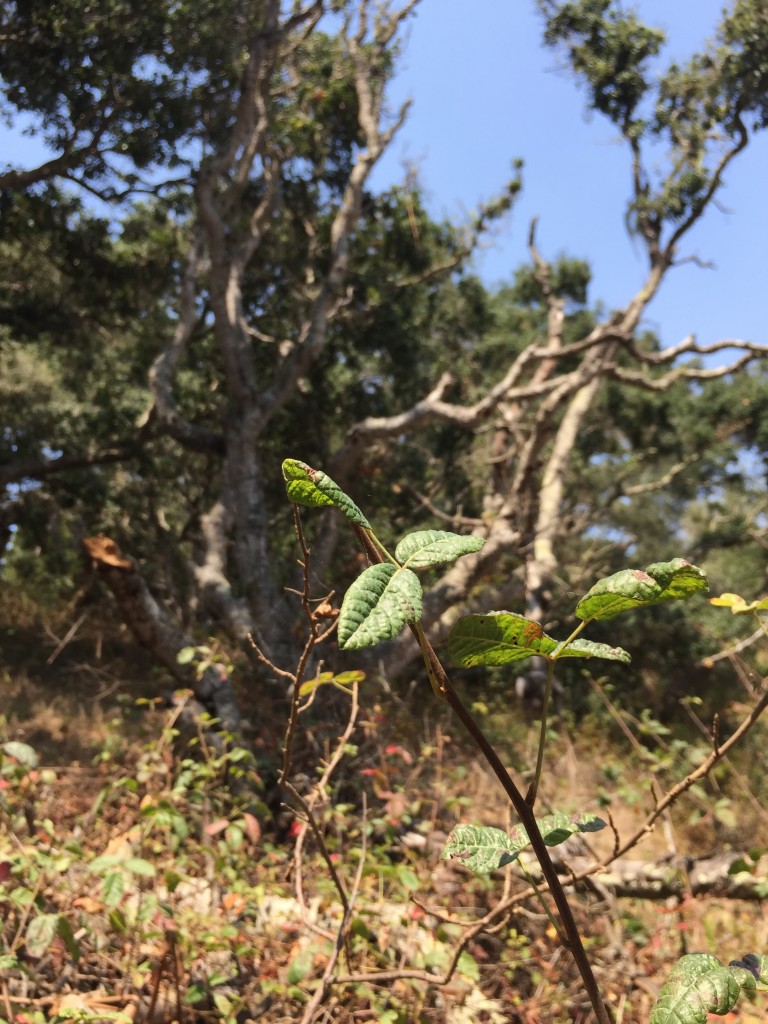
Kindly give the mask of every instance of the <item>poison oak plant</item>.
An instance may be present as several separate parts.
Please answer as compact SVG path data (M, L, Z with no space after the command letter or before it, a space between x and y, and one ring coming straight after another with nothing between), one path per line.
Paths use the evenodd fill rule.
M534 812L544 761L547 716L555 663L562 658L598 658L628 664L631 656L623 649L581 637L591 622L610 620L630 610L676 600L684 600L709 590L705 571L680 558L647 566L644 570L628 569L598 581L578 603L574 612L579 625L562 641L546 634L538 622L504 610L462 617L453 627L447 641L448 656L455 667L502 666L535 655L546 658L548 668L535 773L527 794L520 791L454 688L441 661L421 626L422 592L418 571L448 564L483 547L483 538L433 530L408 533L390 553L356 504L328 475L292 458L282 464L287 493L294 506L335 507L345 515L371 563L346 592L338 618L338 639L341 649L358 650L392 639L408 626L418 642L435 699L447 702L469 733L502 786L521 822L510 831L470 824L457 826L448 838L443 856L458 859L473 872L488 873L518 860L521 851L530 845L538 861L545 885L535 887L563 945L573 956L598 1022L609 1024L613 1018L601 995L567 897L548 850L578 832L595 832L607 824L594 814L557 812L539 818ZM768 957L750 953L724 967L714 956L703 954L684 955L674 967L651 1014L650 1024L705 1024L709 1013L720 1015L730 1012L743 992L751 992L768 981ZM733 740L724 745L715 740L712 755L656 805L659 813L710 769ZM735 595L724 595L719 601L735 612L760 612L768 602L746 603ZM766 693L750 715L753 722L768 702ZM558 915L551 912L544 900L545 889L551 894ZM614 857L626 851L617 841Z

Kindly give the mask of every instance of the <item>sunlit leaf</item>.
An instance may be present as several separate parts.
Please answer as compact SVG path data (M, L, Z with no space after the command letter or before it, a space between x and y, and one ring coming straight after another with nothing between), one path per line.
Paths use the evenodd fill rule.
M505 665L534 655L584 658L595 657L629 663L630 655L620 648L581 639L575 641L563 648L560 642L544 633L540 624L515 613L505 612L493 612L485 615L472 615L461 618L454 626L448 638L448 648L449 656L454 665L464 667Z
M449 835L443 854L443 858L459 860L475 873L486 874L513 862L530 843L527 831L520 825L508 832L493 827L469 825L457 825ZM568 815L562 811L536 820L546 846L558 846L576 832L594 832L606 827L605 822L594 814Z
M305 949L298 953L291 962L288 968L287 977L288 984L294 985L301 981L309 974L313 967L314 953L313 949Z
M245 829L245 833L252 844L256 844L261 840L262 834L261 822L251 813L246 810L243 814L243 818Z
M304 697L308 696L312 693L319 687L325 685L334 684L338 686L347 687L351 686L355 683L361 682L365 679L366 673L360 670L351 670L336 674L330 672L324 672L310 680L305 681L299 688L299 696Z
M418 621L422 611L422 591L418 578L411 570L400 568L389 563L380 563L367 568L347 591L340 611L338 629L339 643L342 649L361 649L398 636L405 624Z
M474 982L480 982L480 969L479 965L473 956L465 950L460 955L457 965L458 972L465 977Z
M725 1015L733 1009L742 990L754 990L756 986L755 976L749 968L732 966L724 967L715 956L700 953L684 955L673 968L650 1015L649 1024L706 1024L709 1014Z
M409 867L401 864L397 866L396 872L399 883L410 892L417 892L421 887L421 882L418 875Z
M323 672L313 678L302 683L299 688L299 696L304 697L309 695L319 687L331 683L335 675L331 672Z
M488 826L466 825L456 825L449 835L443 853L444 859L457 859L475 873L486 874L498 869L516 860L520 852L512 843L507 833L500 829Z
M60 914L39 914L31 919L26 929L25 936L25 946L30 956L37 958L42 957L58 933Z
M484 538L473 536L466 536L444 531L427 530L411 533L401 540L395 551L395 557L403 565L414 570L452 563L460 556L478 551L486 544Z
M606 822L596 815L588 812L573 815L561 811L544 816L536 821L546 845L552 847L559 845L576 833L588 833L600 831L606 827ZM512 841L522 849L530 843L527 832L521 824L511 829L509 834Z
M33 768L37 767L39 763L39 758L34 748L25 743L18 741L9 741L2 744L0 747L5 754L26 767Z
M294 503L309 507L335 506L341 510L346 517L368 530L371 526L358 507L346 493L326 474L321 470L317 470L298 460L288 459L281 464L289 500Z
M719 597L711 598L709 603L714 606L724 607L728 607L734 615L752 613L756 611L761 611L768 610L768 598L753 601L749 603L739 595L731 593L723 593Z
M583 620L607 620L631 609L658 604L672 600L684 599L708 589L707 577L704 571L681 558L667 562L650 564L645 570L624 570L597 582L579 603L576 609L576 615Z
M350 670L334 675L334 681L337 685L344 686L350 686L356 683L364 681L366 674L363 670Z
M145 877L154 877L156 874L156 867L148 861L142 858L129 858L124 861L123 867L132 873Z
M107 874L103 880L101 890L101 895L105 904L110 907L116 907L122 899L125 889L125 874L121 871L114 871Z
M573 657L584 658L594 657L629 664L631 660L630 654L622 648L578 638L557 652L557 658L569 658Z

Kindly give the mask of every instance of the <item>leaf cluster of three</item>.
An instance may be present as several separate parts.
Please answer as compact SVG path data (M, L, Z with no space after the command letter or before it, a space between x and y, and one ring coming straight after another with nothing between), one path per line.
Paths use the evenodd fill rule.
M341 510L350 521L365 532L386 560L366 568L347 591L340 611L338 633L340 648L348 650L361 649L396 637L407 624L419 622L422 612L422 588L416 571L450 564L460 556L480 551L484 544L483 538L433 530L410 533L399 542L392 557L380 543L360 509L328 475L297 460L286 460L282 465L288 497L293 503L309 507L333 506ZM456 666L502 665L538 654L552 660L564 657L596 657L628 663L631 657L624 649L583 639L561 642L545 634L540 624L515 613L501 611L462 617L453 628L448 639L449 656ZM704 571L679 558L646 566L646 570L624 570L597 582L579 602L574 614L583 622L609 620L628 610L683 598L708 589Z

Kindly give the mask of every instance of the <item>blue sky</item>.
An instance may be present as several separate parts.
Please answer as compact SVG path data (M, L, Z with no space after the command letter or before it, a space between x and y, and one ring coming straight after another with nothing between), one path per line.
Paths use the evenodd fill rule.
M541 46L541 22L530 0L424 0L410 23L400 68L390 93L394 107L408 95L414 100L411 115L377 170L374 182L383 185L402 178L404 163L416 164L432 215L461 219L495 193L510 176L512 159L520 156L525 162L523 193L510 215L475 263L487 283L506 281L525 258L528 226L533 215L539 216L538 244L546 257L563 252L590 260L594 274L591 298L611 308L625 304L644 278L645 252L625 232L624 217L629 181L628 155L609 122L586 112L585 94L560 66L559 56ZM717 264L713 271L690 264L674 269L648 311L646 322L666 344L675 344L692 331L704 343L731 336L768 342L768 204L764 198L768 177L768 131L754 141L729 170L718 210L713 208L692 233L681 255L694 255ZM635 5L644 19L669 33L669 55L682 59L712 35L722 6L721 0L641 0ZM40 157L38 145L0 128L0 161L24 165Z
M630 171L627 154L610 122L586 112L586 98L574 79L558 67L562 59L541 45L542 25L531 0L423 0L412 20L392 98L413 97L411 115L377 173L381 182L401 177L403 160L417 164L432 214L458 217L492 195L509 176L512 158L525 159L523 194L492 245L476 262L486 282L504 281L525 258L530 217L539 215L538 242L545 257L563 252L588 259L594 271L592 298L612 308L625 304L642 280L646 264L641 246L629 238L623 225ZM648 311L646 322L666 344L674 344L693 331L702 343L733 336L768 342L768 131L739 156L727 174L719 202L728 213L713 208L691 234L681 253L713 261L718 269L708 270L689 264L674 269ZM634 5L645 22L665 30L670 40L665 55L681 60L712 36L724 3L719 0L640 0Z

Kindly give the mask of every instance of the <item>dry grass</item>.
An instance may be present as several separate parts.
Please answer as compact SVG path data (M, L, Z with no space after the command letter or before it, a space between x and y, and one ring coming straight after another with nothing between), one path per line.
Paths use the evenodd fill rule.
M103 853L142 825L142 797L158 799L151 782L92 816L93 801L107 783L130 777L162 727L166 713L134 705L136 697L151 697L157 687L143 655L128 642L106 645L104 631L87 620L64 646L68 623L35 619L29 609L11 607L0 601L0 634L7 663L0 678L6 738L21 739L34 747L58 775L36 817L51 819L58 847L79 834L90 853ZM448 831L457 820L505 826L509 815L496 783L441 711L417 714L400 703L389 704L372 702L363 713L356 759L345 761L336 782L336 799L346 810L329 809L326 827L346 859L359 842L359 793L368 787L370 820L377 821L361 896L360 920L379 923L379 944L383 943L381 916L396 898L411 913L397 873L404 865L419 877L419 902L457 913L463 906L481 914L498 897L502 881L476 882L428 854L392 848L387 829L396 837L404 830ZM709 952L725 960L763 949L766 928L760 905L708 898L656 902L616 899L600 906L592 897L579 897L578 910L602 983L625 1024L643 1024L671 964L685 951ZM217 956L229 965L232 954L224 938L236 897L245 901L238 934L252 951L254 969L241 994L264 1022L295 1020L299 1005L286 996L286 973L303 945L292 924L279 936L258 924L258 901L273 893L292 899L291 838L266 816L262 841L221 881L211 874L212 839L187 854L183 873L192 888L203 880L211 899L203 910L166 894L185 945L180 984L191 987L197 972L213 969ZM579 983L533 902L514 914L506 931L477 941L469 950L479 966L482 993L506 1008L503 1020L512 1024L557 1024L571 1019L568 1008L578 996ZM557 725L551 764L541 790L542 806L601 812L597 795L611 793L610 812L615 829L624 837L638 828L654 799L647 778L663 789L669 772L650 772L643 760L592 721L587 728ZM634 856L653 859L671 851L697 854L749 836L749 846L768 845L768 832L754 805L766 802L765 779L724 772L709 799L731 796L739 827L729 830L709 814L692 823L702 798L689 799L647 837ZM129 953L115 946L116 937L95 929L104 949L87 953L91 972L81 972L85 991L94 987L95 972L119 962L121 969L110 984L98 979L98 989L134 993L125 1005L146 1006L154 966L163 963L164 1020L172 1020L172 984L157 940ZM504 755L521 785L527 782L534 759L535 731L512 713L506 719L489 713L488 725L502 741ZM439 1024L450 1019L447 1008L467 998L466 978L451 997L398 983L413 1020ZM94 899L94 884L85 871L75 871L66 883L74 889L46 892L47 906L72 916L78 899ZM331 914L335 898L313 853L306 865L308 894ZM340 995L328 1021L366 1020L368 1002ZM228 1018L209 1001L200 1010L187 1008L188 1022ZM168 867L177 855L151 843L136 851ZM754 1024L765 1019L765 1007L744 1005L734 1022ZM317 724L305 752L321 757L329 738ZM607 831L587 838L598 857L609 851L614 839ZM36 972L41 1007L56 974ZM494 1020L491 1011L478 1010L468 1021ZM742 796L745 781L753 788L753 803ZM194 945L203 933L209 936L205 950ZM168 777L179 765L167 754ZM13 627L7 625L10 611L19 616Z

